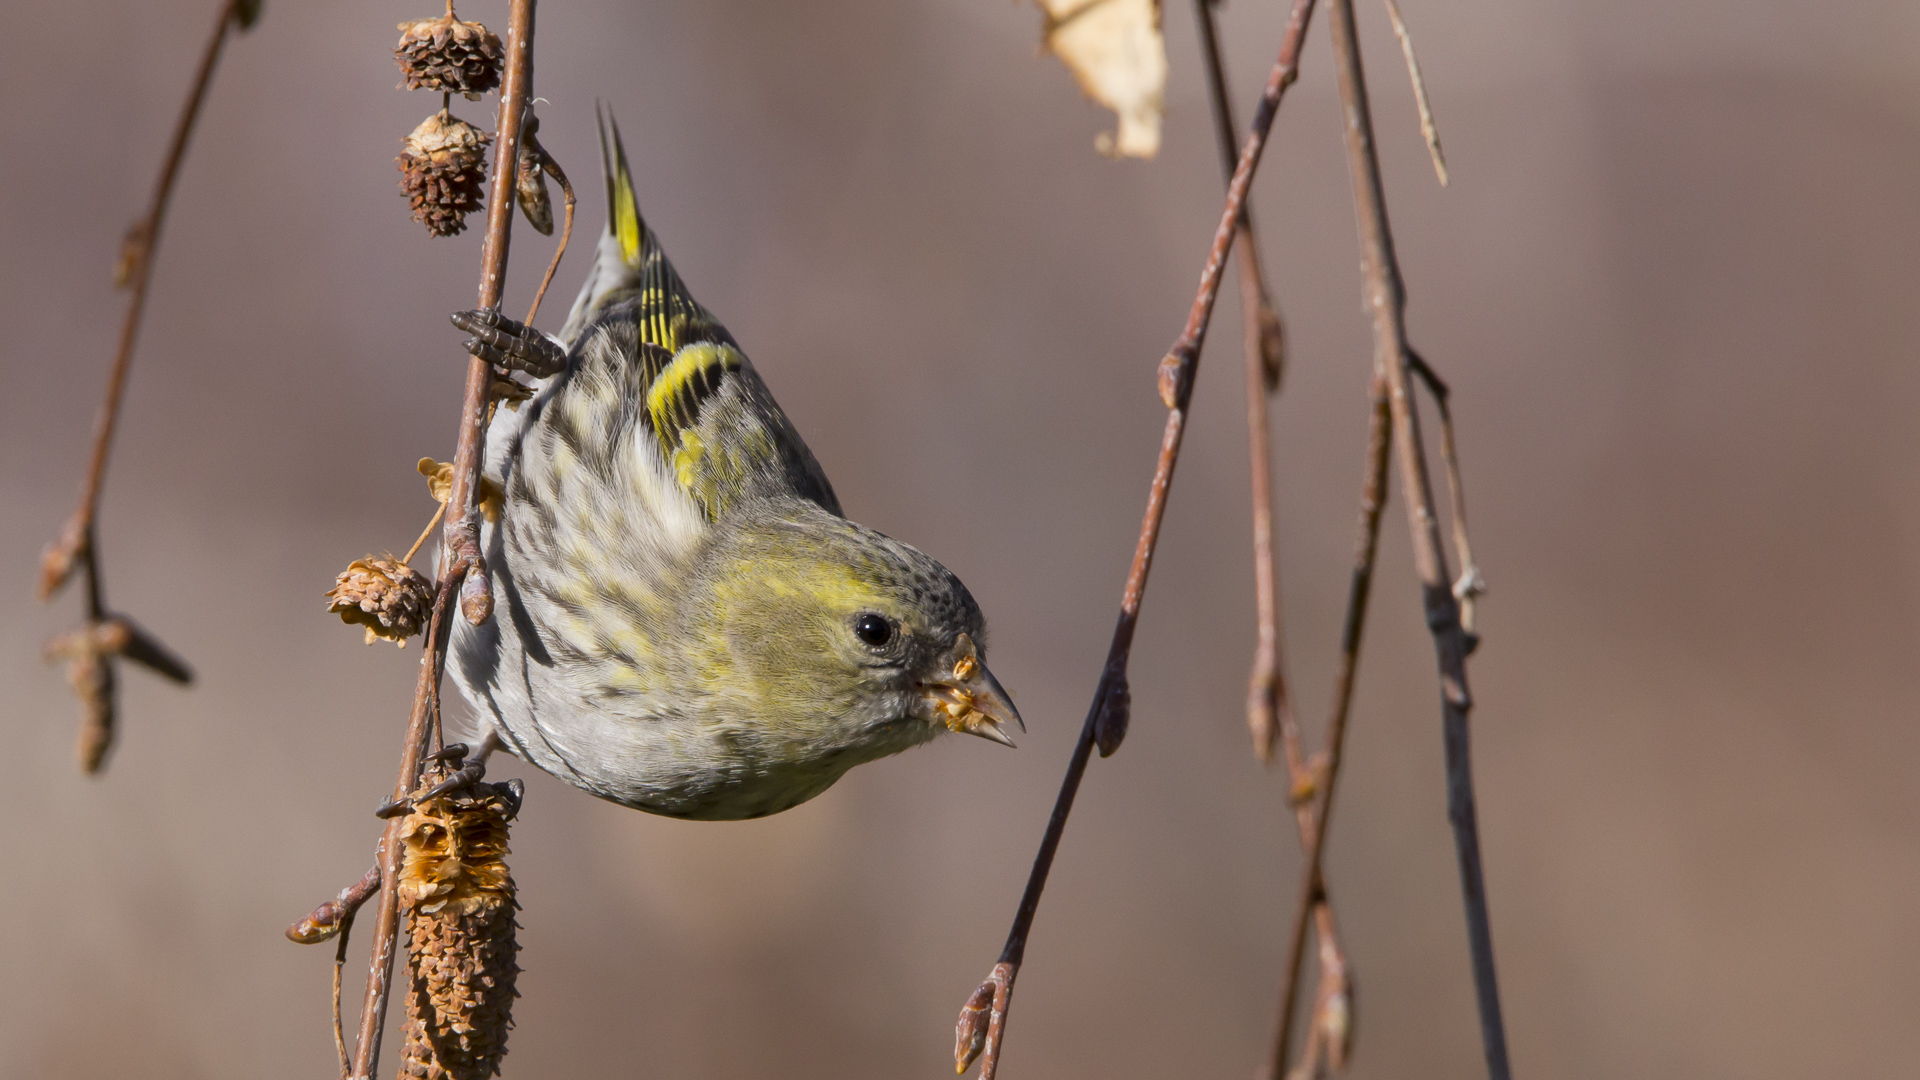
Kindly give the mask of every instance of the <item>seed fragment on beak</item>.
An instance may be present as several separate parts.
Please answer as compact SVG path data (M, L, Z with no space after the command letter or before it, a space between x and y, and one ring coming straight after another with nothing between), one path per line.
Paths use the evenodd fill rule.
M1006 728L1017 724L1024 733L1025 725L1009 696L978 657L977 650L968 634L961 634L956 641L955 657L949 677L926 687L924 692L932 701L936 715L953 731L976 735L1010 747L1015 745Z

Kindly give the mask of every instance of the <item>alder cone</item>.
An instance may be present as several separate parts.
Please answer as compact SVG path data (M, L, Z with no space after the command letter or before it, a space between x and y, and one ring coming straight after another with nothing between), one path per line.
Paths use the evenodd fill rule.
M492 135L450 115L445 109L422 122L406 139L403 152L396 160L403 177L401 188L409 199L413 218L437 236L453 236L465 230L465 217L482 207L486 174L486 151L492 140Z
M354 561L337 577L335 587L328 591L329 611L339 615L345 623L363 626L367 645L378 639L394 641L404 647L406 640L422 631L428 622L434 597L432 583L409 566L390 557L370 556Z
M466 791L421 802L402 827L403 860L397 892L407 918L409 982L400 1075L415 1080L482 1080L497 1073L505 1053L517 972L514 885L506 867L508 824L515 804L504 785L478 784Z
M500 86L504 49L498 36L478 22L463 22L450 15L398 24L402 34L394 54L405 78L403 88L462 93L473 101Z

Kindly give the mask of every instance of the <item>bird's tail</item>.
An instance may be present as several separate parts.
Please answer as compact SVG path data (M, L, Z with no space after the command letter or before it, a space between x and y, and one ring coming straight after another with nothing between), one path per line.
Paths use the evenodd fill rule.
M616 294L625 294L641 286L648 254L663 260L656 241L640 216L621 137L610 108L596 101L596 121L599 134L607 210L606 224L597 243L594 262L559 337L569 345Z
M670 357L685 345L702 341L733 342L722 325L694 300L666 257L658 239L641 216L619 130L610 109L596 104L607 205L607 223L598 243L594 264L559 337L571 348L585 328L610 307L634 300L641 342L662 349Z

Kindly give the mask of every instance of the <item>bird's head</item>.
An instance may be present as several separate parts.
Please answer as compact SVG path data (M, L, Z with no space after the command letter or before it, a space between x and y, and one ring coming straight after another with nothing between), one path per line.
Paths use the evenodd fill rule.
M742 543L725 556L736 579L722 589L732 660L753 673L746 683L760 687L778 711L813 711L812 719L891 752L949 731L971 733L1012 747L1011 729L1025 727L1010 698L986 666L984 622L975 600L955 575L919 550L805 503L797 512L737 530Z

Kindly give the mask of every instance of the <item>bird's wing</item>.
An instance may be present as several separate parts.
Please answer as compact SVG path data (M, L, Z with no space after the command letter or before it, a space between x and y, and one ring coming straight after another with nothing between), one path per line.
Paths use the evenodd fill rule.
M589 278L562 332L573 361L542 410L553 437L609 480L613 495L656 487L662 476L710 523L747 498L798 497L840 513L838 502L819 465L731 335L712 314L694 300L640 214L618 129L608 116L600 126L609 216ZM655 492L654 502L673 501L669 492Z

